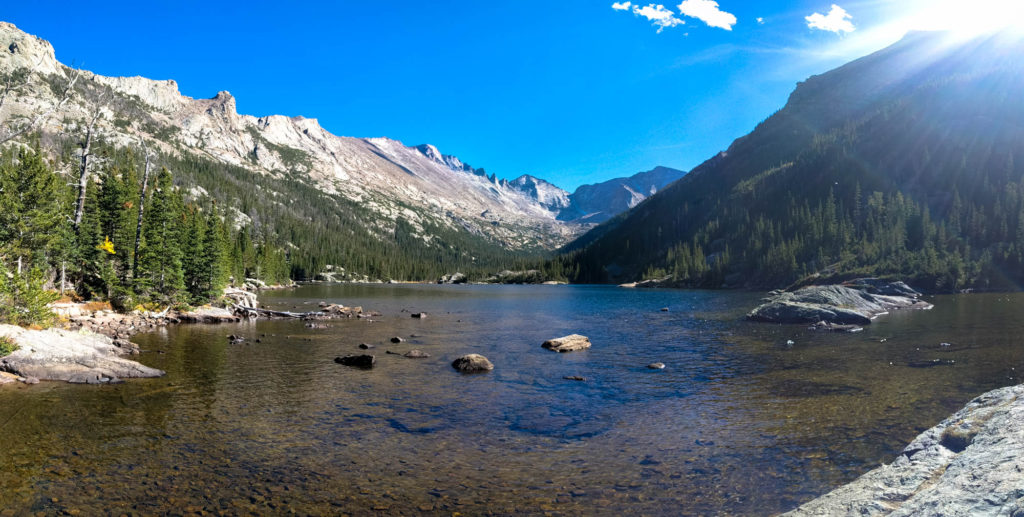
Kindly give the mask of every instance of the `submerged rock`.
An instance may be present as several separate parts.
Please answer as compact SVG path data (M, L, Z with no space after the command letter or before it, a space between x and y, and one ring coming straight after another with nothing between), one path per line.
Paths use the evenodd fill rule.
M658 370L663 369L667 366L665 364L660 362L655 362L657 363L652 363L648 365L647 364L647 368L652 369L656 369Z
M575 375L573 376L566 376L562 378L566 380L580 381L582 382L587 380L587 378L582 376Z
M370 349L375 348L375 344L364 343L358 344L358 348L363 349Z
M1024 384L989 392L973 400L963 409L917 437L892 463L872 470L854 481L803 505L785 515L796 516L845 515L875 516L888 515L1024 515L1024 459L1019 452L1024 449Z
M424 319L427 317L427 313L423 312L418 312L420 313L412 313L411 316L413 318L420 319Z
M855 325L849 325L837 324L824 321L819 321L819 322L809 327L810 330L820 330L832 332L841 332L854 333L864 331L863 327Z
M405 341L403 338L399 337L395 336L397 337L393 337L389 340L393 343L401 343Z
M793 292L784 292L773 295L766 302L749 313L747 318L754 321L777 323L808 323L817 324L821 322L838 325L863 325L870 324L873 318L897 309L931 309L932 305L919 300L920 293L910 290L913 294L896 295L876 294L868 292L868 288L877 292L900 292L907 293L908 287L898 281L899 286L879 285L864 283L845 285L811 286L805 287ZM859 282L868 282L867 278Z
M361 354L359 355L348 355L335 358L335 362L342 365L367 369L372 368L376 361L374 355Z
M494 365L484 356L477 354L468 354L455 359L452 363L452 367L461 372L466 373L486 372L494 369Z
M558 352L567 352L581 350L591 347L591 343L588 337L576 334L565 336L560 338L556 338L545 341L541 346L547 349Z
M430 354L417 349L413 349L402 355L407 358L429 358Z

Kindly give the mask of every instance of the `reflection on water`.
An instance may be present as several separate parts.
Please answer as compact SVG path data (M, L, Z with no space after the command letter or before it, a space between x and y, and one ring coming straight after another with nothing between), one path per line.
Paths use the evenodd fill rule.
M623 289L585 286L319 286L263 295L270 308L312 310L320 299L382 311L380 319L331 321L326 329L309 329L300 321L273 321L215 326L181 326L138 337L146 364L169 371L166 378L95 387L53 383L0 389L0 507L19 513L280 513L536 513L769 514L788 509L893 458L911 438L986 390L1014 383L1024 364L1024 348L1012 338L1024 330L1019 310L1024 294L935 297L934 311L892 313L859 334L827 334L796 327L746 323L741 317L760 297L747 293ZM545 339L577 332L591 337L593 349L556 355L539 347ZM336 365L332 358L352 352L362 343L376 343L377 367L367 371ZM456 356L472 352L485 354L497 367L487 375L460 375L448 365ZM408 359L385 351L404 353L414 347L430 353L430 359ZM246 344L229 345L227 334L246 335ZM645 368L655 361L666 363L664 371ZM572 374L587 377L586 383L562 379ZM408 338L406 343L390 344L392 335ZM421 310L429 314L422 320L408 317Z

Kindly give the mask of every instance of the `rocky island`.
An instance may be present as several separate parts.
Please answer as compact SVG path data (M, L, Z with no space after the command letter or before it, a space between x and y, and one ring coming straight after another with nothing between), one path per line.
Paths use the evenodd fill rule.
M866 325L879 316L898 309L931 309L932 305L919 299L921 294L902 282L886 282L873 279L858 279L838 285L809 286L793 291L776 291L762 304L748 314L747 318L754 321L773 323L842 325Z

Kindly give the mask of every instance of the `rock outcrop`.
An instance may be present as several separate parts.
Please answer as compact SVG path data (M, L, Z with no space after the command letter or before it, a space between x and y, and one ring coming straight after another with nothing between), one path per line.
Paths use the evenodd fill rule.
M27 378L32 378L94 384L112 382L125 378L156 377L162 376L166 372L120 357L131 352L132 346L118 346L110 337L86 331L74 331L54 329L44 330L30 330L10 325L0 325L0 335L9 338L19 345L19 349L0 359L0 369Z
M436 282L439 284L464 284L469 280L462 272L457 272L452 274L443 276Z
M964 408L939 424L918 436L893 463L874 469L853 482L805 504L785 515L802 516L858 515L863 516L957 515L1018 517L1024 514L1024 428L1024 384L995 390L973 400Z
M586 349L591 347L591 343L588 337L576 334L552 339L543 342L542 347L557 352L568 352Z
M862 279L841 285L813 286L804 287L794 292L783 292L775 294L766 302L749 313L747 318L756 321L775 323L804 323L817 324L821 322L840 325L868 325L875 317L897 309L929 309L933 306L918 299L921 295L901 282L885 283L870 279ZM884 292L901 294L880 294Z

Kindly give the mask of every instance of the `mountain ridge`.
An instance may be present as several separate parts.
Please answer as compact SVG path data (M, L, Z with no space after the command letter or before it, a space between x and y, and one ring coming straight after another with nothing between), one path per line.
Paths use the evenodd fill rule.
M101 113L96 130L109 145L138 148L143 140L160 153L221 163L275 178L306 182L328 195L352 200L374 216L363 222L371 232L384 236L394 234L398 227L408 224L423 246L433 246L427 227L478 237L492 246L514 252L537 252L554 249L584 231L590 223L558 219L561 207L533 191L475 168L427 143L412 147L387 137L361 138L334 135L321 126L316 118L278 115L257 116L238 114L235 98L225 90L206 100L182 95L175 80L154 80L142 77L109 77L67 67L58 62L50 42L23 32L10 23L0 21L0 73L14 74L27 69L32 79L7 99L3 114L9 119L27 117L59 102L60 87L78 75L73 96L36 129L48 141L81 131L94 113ZM209 190L209 185L185 185L191 191ZM547 193L558 193L552 184Z

